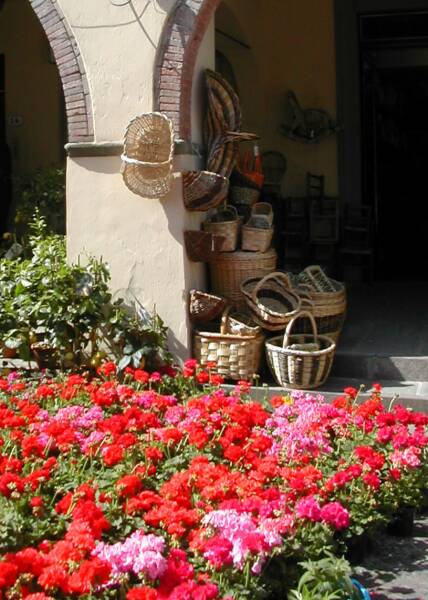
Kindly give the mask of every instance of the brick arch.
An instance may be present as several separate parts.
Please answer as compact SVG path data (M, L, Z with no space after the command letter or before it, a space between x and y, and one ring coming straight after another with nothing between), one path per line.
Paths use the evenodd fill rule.
M62 83L64 94L68 128L69 142L90 142L94 140L92 106L87 78L82 58L77 43L64 15L59 6L57 0L29 0L31 5L41 24L46 34L52 49L59 72Z
M184 140L191 140L191 102L193 75L196 59L201 42L211 19L221 0L178 0L165 24L160 42L155 72L154 93L156 109L168 115L172 120L177 137Z

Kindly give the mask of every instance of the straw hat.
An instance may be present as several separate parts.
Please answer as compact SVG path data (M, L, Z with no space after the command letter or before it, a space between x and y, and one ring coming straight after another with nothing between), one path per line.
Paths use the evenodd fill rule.
M154 112L145 113L134 118L127 127L124 142L124 152L121 157L123 162L122 167L122 173L125 184L133 192L143 197L150 198L159 198L164 196L169 192L171 185L171 174L174 149L173 128L171 122L164 114Z

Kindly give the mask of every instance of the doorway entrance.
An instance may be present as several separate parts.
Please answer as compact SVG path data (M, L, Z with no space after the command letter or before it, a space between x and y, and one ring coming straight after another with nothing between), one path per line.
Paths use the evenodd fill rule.
M428 281L428 277L420 266L427 254L424 241L428 217L428 211L425 201L425 174L428 150L428 118L425 108L428 98L428 0L335 0L338 117L342 130L338 138L339 176L339 196L350 205L365 206L371 211L374 235L372 245L375 257L375 281L383 282Z
M428 222L428 204L425 200L426 179L426 167L428 163L428 67L428 13L361 15L360 20L360 31L362 130L362 175L363 203L371 207L374 223L375 277L377 281L428 281L427 271L419 267L427 253L425 239Z

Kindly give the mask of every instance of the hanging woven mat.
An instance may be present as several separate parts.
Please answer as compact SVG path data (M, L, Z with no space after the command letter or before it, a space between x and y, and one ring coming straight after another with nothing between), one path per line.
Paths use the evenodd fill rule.
M229 326L229 316L230 306L223 312L220 333L203 331L195 332L194 336L193 355L202 366L212 362L216 364L215 370L225 378L236 380L251 380L259 371L262 348L264 339L264 335L232 335L227 333Z
M174 149L173 128L171 122L163 113L145 113L134 118L127 127L124 142L124 151L121 157L123 162L122 167L122 175L125 183L130 190L143 197L150 198L159 198L164 196L169 192L171 185L171 174Z
M206 211L214 208L221 204L227 196L229 183L227 179L215 173L206 171L185 171L182 173L183 191L183 199L186 209L190 211Z
M297 293L291 291L288 278L285 273L277 272L272 272L261 279L255 278L248 279L241 284L241 289L248 307L255 321L260 324L263 328L273 331L284 329L291 319L300 311L302 304L302 300Z
M268 364L276 381L280 386L298 389L313 389L322 385L326 380L330 372L334 358L336 345L328 336L318 335L316 323L311 313L307 311L302 311L291 319L287 326L284 336L275 337L267 341L265 345ZM308 319L312 327L312 334L291 335L297 320L302 318Z
M226 300L218 296L205 292L197 290L191 290L189 294L189 312L191 320L196 323L201 323L208 322L217 318L223 311L226 305Z
M184 238L187 256L191 262L208 262L217 256L222 250L225 240L224 236L209 232L194 230L184 231Z

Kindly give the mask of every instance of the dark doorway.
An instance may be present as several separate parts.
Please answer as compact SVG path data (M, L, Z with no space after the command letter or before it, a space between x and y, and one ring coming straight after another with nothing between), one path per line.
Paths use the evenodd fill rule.
M426 195L428 148L428 13L401 13L397 14L360 15L360 22L362 180L363 204L371 205L374 218L375 278L381 281L428 281L428 271L420 267L427 257L426 234L428 222L428 205Z
M6 93L5 86L5 59L4 55L0 55L0 234L6 230L9 210L11 199L11 160L10 153L6 138L6 118L5 97Z
M395 58L385 49L379 52L365 50L362 63L363 67L362 137L363 181L364 202L373 207L375 239L376 280L427 280L427 270L420 267L427 255L426 234L428 227L427 171L428 161L428 66L402 66L382 67L382 57L389 57L393 63ZM428 50L424 50L428 62Z

